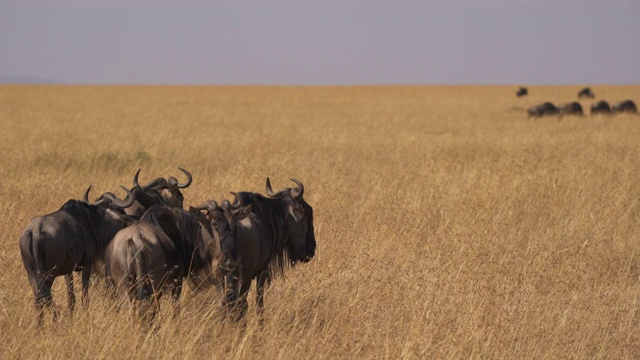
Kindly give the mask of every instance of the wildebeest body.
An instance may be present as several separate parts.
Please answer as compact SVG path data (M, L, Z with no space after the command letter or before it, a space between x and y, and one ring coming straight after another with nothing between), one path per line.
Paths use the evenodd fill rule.
M615 113L621 113L625 112L630 113L636 113L638 112L636 104L631 100L626 100L613 104L611 108L611 111Z
M40 324L43 319L42 306L52 304L51 287L55 278L62 275L66 276L68 291L69 307L72 311L76 300L73 293L72 271L82 271L83 304L88 302L88 291L89 279L94 262L104 255L104 251L108 243L118 231L127 226L127 221L114 211L75 200L69 200L56 212L33 218L19 237L19 246L24 266L34 294ZM54 318L56 313L54 308Z
M139 221L117 233L106 252L107 274L120 291L125 290L133 303L152 305L149 301L153 295L156 301L167 289L171 292L173 299L177 301L181 293L183 278L191 275L199 281L198 286L220 283L223 275L219 274L220 246L218 237L207 220L199 213L188 212L177 208L172 209L165 206L155 205L145 212ZM157 301L151 309L147 306L140 309L142 313L153 317L157 309Z
M610 106L606 101L602 100L592 104L590 109L592 115L601 114L610 114L611 110Z
M549 102L545 102L535 106L530 107L527 111L529 117L535 117L537 118L545 116L555 115L559 113L558 107Z
M516 93L517 97L521 97L527 95L528 93L528 89L525 87L520 87L518 91Z
M583 109L580 103L576 102L571 102L562 105L558 107L559 111L560 114L565 115L577 115L581 116L585 113L583 113Z
M578 94L578 98L595 98L595 95L590 88L586 87L586 88L581 89Z
M285 188L274 194L267 178L267 191L269 198L256 193L244 192L237 193L234 206L244 206L251 205L251 211L254 216L249 216L238 223L236 238L238 242L238 270L226 276L227 290L227 302L239 310L238 318L242 318L246 312L247 306L246 296L252 280L257 279L257 294L256 298L258 314L263 311L264 289L274 275L282 274L288 266L294 266L298 262L308 262L315 256L316 244L313 223L313 210L302 197L304 190L302 183L292 178L299 185L298 189Z

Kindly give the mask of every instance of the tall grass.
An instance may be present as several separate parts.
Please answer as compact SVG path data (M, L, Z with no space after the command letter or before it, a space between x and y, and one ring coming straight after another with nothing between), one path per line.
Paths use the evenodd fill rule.
M8 358L344 358L638 358L640 354L640 266L640 116L527 119L524 108L548 100L558 103L574 100L580 87L532 87L528 97L516 98L512 87L148 87L0 86L1 163L0 196L0 358ZM304 181L306 199L314 208L318 255L310 262L291 269L266 292L264 324L259 326L252 294L246 327L226 323L218 309L220 297L215 290L184 292L180 319L172 319L168 299L154 331L146 331L129 311L126 300L113 301L99 285L92 288L89 309L37 329L33 301L17 247L18 235L32 216L54 211L68 198L80 198L90 183L98 193L117 190L119 183L130 187L133 174L141 166L140 182L169 174L181 178L178 165L192 172L195 181L184 193L187 204L230 197L229 191L264 191L265 177L270 176L275 188L290 186L289 175ZM609 100L640 99L640 87L594 87L597 97ZM67 303L61 278L54 285L54 298L61 309Z

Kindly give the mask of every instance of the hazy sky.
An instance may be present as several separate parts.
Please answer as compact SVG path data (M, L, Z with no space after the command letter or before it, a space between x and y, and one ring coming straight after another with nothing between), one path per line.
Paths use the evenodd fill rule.
M185 4L177 1L63 1L0 0L0 77L19 76L53 80L65 83L208 84L640 84L640 0L578 1L567 0L551 1L538 0L376 1L372 0L224 1Z

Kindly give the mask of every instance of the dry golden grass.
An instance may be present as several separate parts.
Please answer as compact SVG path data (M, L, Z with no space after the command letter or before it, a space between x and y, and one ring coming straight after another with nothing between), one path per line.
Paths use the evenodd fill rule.
M579 87L531 87L529 97L515 98L515 87L146 87L0 86L1 163L0 200L0 358L345 358L630 358L640 358L640 266L640 115L528 120L522 109L547 99L556 103L574 100ZM36 329L32 295L19 256L17 237L32 216L53 211L69 198L79 198L87 186L93 183L95 194L129 185L136 168L142 167L141 182L156 176L179 175L178 165L194 173L194 184L184 191L187 204L230 196L229 191L247 190L263 192L266 175L278 187L289 186L288 176L300 177L306 185L305 199L314 207L318 251L315 259L290 271L267 291L264 327L258 326L252 301L246 328L221 322L216 292L184 292L182 317L173 322L166 305L155 332L145 333L126 309L118 311L100 287L94 287L88 312L79 308L74 317ZM640 87L594 87L599 100L640 99ZM66 303L62 278L56 281L54 298L63 309Z

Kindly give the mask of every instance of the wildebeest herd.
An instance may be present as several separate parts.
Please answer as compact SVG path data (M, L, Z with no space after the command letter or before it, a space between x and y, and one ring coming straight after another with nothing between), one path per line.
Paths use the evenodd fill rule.
M541 117L559 115L557 116L571 115L584 116L584 111L582 106L579 102L574 101L557 106L550 102L546 102L532 106L527 109L527 114L531 117L539 118ZM615 103L611 106L607 101L601 100L594 103L590 106L590 112L592 115L603 114L628 113L637 113L637 105L631 100L626 100ZM591 89L587 87L580 90L578 93L578 99L588 98L592 99L596 97ZM528 94L528 90L522 86L516 93L519 98Z
M257 283L257 311L261 315L264 304L264 290L273 277L299 262L308 262L314 257L316 246L313 222L313 209L303 198L305 188L301 181L290 177L297 187L273 191L268 177L266 181L266 196L250 192L231 193L235 196L234 202L210 200L184 211L182 190L192 184L192 174L181 168L188 180L181 184L175 177L157 178L145 185L138 184L139 170L134 174L132 189L123 188L127 195L123 201L109 191L93 202L89 201L90 186L81 200L70 199L57 211L33 218L20 235L19 248L30 285L33 290L38 323L43 324L45 307L51 308L54 320L59 316L50 291L56 277L65 276L69 311L73 312L75 304L73 272L81 272L83 305L88 305L91 274L95 272L97 280L103 279L114 298L125 294L142 318L153 319L159 309L159 300L164 293L170 294L174 304L175 316L179 311L179 299L185 278L196 288L217 287L222 295L222 305L233 320L241 320L248 309L247 296L253 278Z

